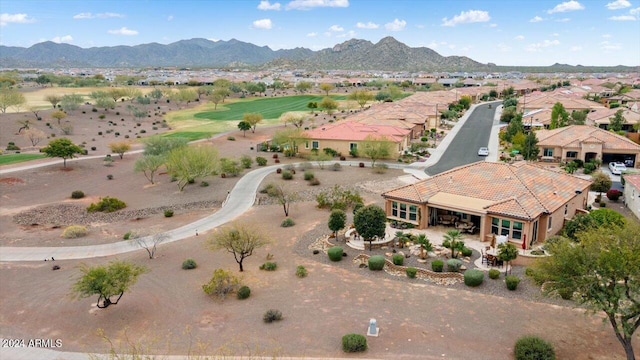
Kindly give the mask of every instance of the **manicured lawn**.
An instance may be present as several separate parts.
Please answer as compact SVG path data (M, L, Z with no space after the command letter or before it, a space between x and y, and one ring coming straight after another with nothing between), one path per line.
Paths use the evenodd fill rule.
M169 133L162 136L168 137L179 138L177 137L184 138L185 138L191 141L208 138L212 135L213 135L213 132L193 131L183 131L179 132Z
M248 99L232 103L222 103L218 104L218 110L201 112L194 114L195 119L220 120L241 120L244 113L261 113L264 119L272 119L279 118L282 113L290 111L309 111L307 104L312 101L320 103L325 96L317 95L301 95L295 96L269 98ZM340 95L330 95L330 97L337 101L346 99L346 96Z
M0 165L4 165L22 162L28 161L36 159L44 158L46 156L43 154L9 154L5 155L0 155Z

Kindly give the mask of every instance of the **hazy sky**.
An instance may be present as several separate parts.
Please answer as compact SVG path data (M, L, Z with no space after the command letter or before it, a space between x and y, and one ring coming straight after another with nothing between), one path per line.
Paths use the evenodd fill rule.
M82 47L132 45L154 42L165 44L190 38L205 38L213 40L236 39L275 49L302 47L317 50L333 46L352 38L365 39L375 43L385 36L392 36L411 47L426 46L445 56L454 55L466 56L484 63L491 62L501 65L550 65L558 62L576 65L640 65L640 0L554 0L282 0L278 1L242 0L173 0L85 1L0 0L0 41L2 45L27 47L42 41L64 42Z

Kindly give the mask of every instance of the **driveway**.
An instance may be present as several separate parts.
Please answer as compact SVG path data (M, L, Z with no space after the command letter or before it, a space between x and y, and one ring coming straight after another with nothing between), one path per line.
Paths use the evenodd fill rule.
M484 161L485 157L476 155L479 147L488 146L496 109L499 104L494 102L490 109L488 104L482 104L477 106L473 109L464 123L454 135L454 137L436 164L431 166L426 169L426 173L432 176L459 166L468 164L479 161ZM490 151L495 151L497 150L490 147Z

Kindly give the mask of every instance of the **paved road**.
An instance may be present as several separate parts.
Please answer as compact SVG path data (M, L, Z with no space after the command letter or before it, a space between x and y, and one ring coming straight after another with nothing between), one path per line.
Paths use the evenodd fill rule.
M430 175L435 175L459 166L479 161L484 161L485 157L477 156L477 151L480 147L489 146L489 141L494 121L494 115L499 103L494 103L491 108L486 104L479 105L472 109L466 120L458 130L448 146L441 156L437 163L427 168L426 172ZM491 151L496 151L492 147Z

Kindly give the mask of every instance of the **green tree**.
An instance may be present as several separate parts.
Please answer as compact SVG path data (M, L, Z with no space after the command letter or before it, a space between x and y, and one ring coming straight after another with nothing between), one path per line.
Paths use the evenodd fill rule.
M571 119L570 124L575 125L584 125L586 121L587 113L586 111L577 110L573 110L571 114Z
M464 235L458 230L453 229L447 231L443 237L445 241L446 241L450 244L451 254L452 259L457 257L456 251L462 251L462 248L464 248L464 240L463 242Z
M73 93L75 94L67 94L63 96L62 97L60 102L61 108L67 112L70 112L75 110L78 109L79 105L83 103L84 99L82 95Z
M328 96L330 91L333 91L331 90L335 89L335 85L331 83L321 83L320 86L319 86L322 91L324 91L326 96Z
M288 216L291 203L297 199L298 197L296 193L285 189L285 187L279 184L270 184L268 187L267 195L275 199L279 204L283 206L283 210L286 218Z
M516 107L514 106L510 106L504 108L499 121L503 122L510 123L512 119L516 116L517 112Z
M130 287L136 283L139 275L148 272L147 268L124 261L114 261L105 266L88 267L87 265L82 265L81 269L82 275L72 286L72 294L78 298L84 298L98 294L97 308L105 308L111 305L117 304L123 295ZM114 302L112 299L113 296L117 296Z
M391 95L389 92L385 91L379 91L374 97L374 99L375 101L384 102L388 100L391 101Z
M255 133L256 128L257 124L261 122L263 118L262 114L258 113L247 113L243 114L243 120L247 122L251 125L252 129L252 132Z
M613 117L609 118L610 123L609 126L609 130L616 132L622 131L623 125L626 121L625 117L623 115L623 110L621 109L617 111L616 112Z
M569 115L565 109L562 103L558 102L552 107L551 118L551 122L549 128L554 129L566 126L568 125L568 121Z
M335 100L329 97L325 97L318 105L318 106L326 111L329 115L333 113L338 107L338 102Z
M61 99L61 97L57 95L47 95L45 98L45 100L51 104L54 109L57 107L58 103L60 103Z
M386 215L384 210L378 206L374 205L369 205L361 208L354 214L354 223L357 233L366 241L373 241L375 237L381 238L385 238L386 219Z
M294 155L298 153L298 144L304 141L308 138L306 134L303 130L298 127L294 128L290 128L279 130L275 132L272 138L272 143L277 145L284 149L289 149L291 154Z
M60 110L56 110L51 113L51 117L57 120L58 125L60 125L61 120L65 118L67 115L64 111Z
M334 232L334 237L337 238L337 232L342 229L346 226L346 213L342 210L336 209L331 212L329 217L328 224L329 229Z
M239 130L243 131L243 136L246 137L246 131L251 129L252 127L250 123L246 121L242 120L244 121L240 121L237 126L239 129Z
M367 157L371 160L371 166L374 167L377 160L382 159L388 158L392 155L392 151L393 143L383 136L377 137L373 135L368 135L365 139L361 144L361 153Z
M165 161L165 157L162 155L145 155L138 159L137 159L134 165L134 172L142 172L152 185L154 183L154 177L159 168L164 165Z
M374 99L373 95L366 91L360 90L356 90L347 96L347 99L350 100L356 101L361 108L365 108L364 107L368 102L373 100Z
M129 151L131 147L128 141L119 141L119 142L115 142L109 143L109 147L112 152L118 154L121 160L123 157L125 152Z
M107 109L115 107L115 103L110 97L104 96L103 97L99 97L95 99L94 103L96 107Z
M64 138L60 138L50 141L47 146L42 148L41 151L48 157L59 157L63 159L63 167L67 168L66 167L66 159L75 157L74 155L83 153L83 149L77 145L73 144L70 139Z
M181 192L187 184L198 178L204 177L217 174L219 162L218 153L216 149L208 146L202 146L192 147L186 146L171 150L167 155L165 164L168 172L173 176L178 179L178 188Z
M616 337L623 347L628 360L635 360L632 344L633 335L640 325L640 242L638 236L640 225L630 221L625 227L595 228L579 234L579 247L569 241L560 241L547 245L553 256L544 257L534 265L534 278L545 284L543 288L545 294L561 293L566 294L574 301L594 312L600 311L604 312L612 327Z
M499 243L498 248L497 258L502 261L506 262L505 269L505 275L511 272L510 266L510 262L516 259L518 255L518 250L514 244L509 242L505 243Z
M150 97L156 101L157 101L163 97L163 93L162 90L158 89L153 89L149 94Z
M223 249L233 254L235 259L239 266L239 271L243 272L243 263L244 259L252 255L254 250L268 244L268 240L261 233L256 230L254 226L250 226L243 224L235 223L230 226L219 230L210 237L207 242L209 246L212 250L216 250Z
M509 141L507 142L512 142L514 136L519 133L524 133L524 127L522 119L522 113L517 113L511 120L508 126L506 127L504 135L504 140Z
M4 114L8 108L12 106L18 108L25 103L26 103L26 99L23 94L16 90L4 87L5 88L0 88L0 111Z
M297 128L301 128L307 118L306 114L305 114L301 112L295 112L291 111L293 112L287 112L283 113L280 117L280 121L285 124L285 127L289 123L293 125Z
M155 136L148 137L142 140L143 144L145 145L144 150L144 155L163 155L169 152L174 149L187 146L189 140L185 138L175 137L165 137L158 135L153 135Z
M114 100L112 101L116 102L126 95L125 92L125 90L121 88L109 88L111 89L107 90L108 96L109 96Z
M298 92L303 93L310 90L313 86L313 84L309 82L305 81L301 81L297 83L296 82L295 88Z
M591 191L599 192L598 196L601 197L601 193L606 192L610 189L612 185L612 181L610 177L606 174L600 171L596 171L596 172L592 174L592 183L590 187Z
M313 114L315 109L319 108L318 107L318 103L314 101L312 101L307 104L307 108L309 108L311 113Z
M536 160L539 153L539 149L537 145L538 141L534 131L529 131L526 137L522 147L522 154L524 159L530 161Z

